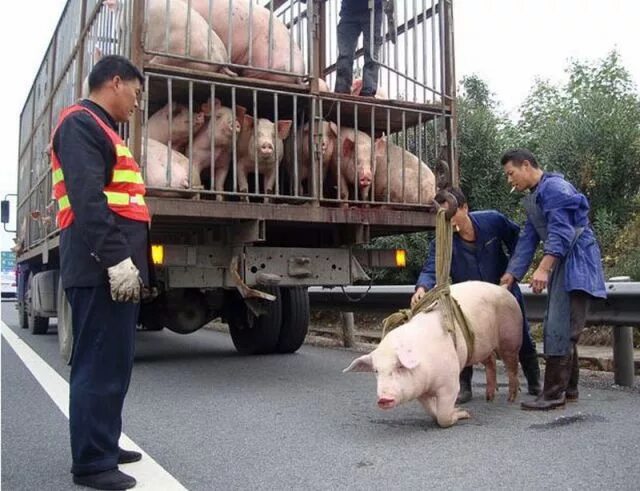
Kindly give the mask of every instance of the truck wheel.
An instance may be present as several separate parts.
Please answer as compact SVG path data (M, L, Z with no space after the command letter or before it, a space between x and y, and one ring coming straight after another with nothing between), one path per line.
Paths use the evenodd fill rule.
M277 348L278 353L292 353L298 350L303 343L307 334L310 318L310 311L308 291L306 287L281 287L282 303L282 323Z
M27 305L28 324L29 328L32 334L37 335L42 335L47 333L49 324L49 318L37 316L34 312L33 305L33 300L32 281L33 275L31 275L29 279L29 284L27 296L28 307Z
M72 313L71 308L62 285L61 276L58 283L57 300L57 326L59 350L61 357L66 364L70 364L73 344Z
M268 354L276 352L279 338L282 319L282 309L280 293L278 287L260 287L261 291L276 295L276 301L266 302L267 314L256 317L246 305L239 293L235 291L229 293L225 302L226 315L233 343L239 353L245 355Z
M181 293L181 296L169 302L167 309L165 326L170 330L179 334L190 334L202 328L208 322L208 309L206 299L203 293L195 289L184 289ZM181 292L175 292L179 295Z

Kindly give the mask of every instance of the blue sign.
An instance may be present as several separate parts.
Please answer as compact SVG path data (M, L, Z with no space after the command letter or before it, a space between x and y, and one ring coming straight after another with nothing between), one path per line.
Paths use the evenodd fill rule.
M6 272L14 272L16 265L16 257L14 252L10 251L0 251L1 272L5 273Z

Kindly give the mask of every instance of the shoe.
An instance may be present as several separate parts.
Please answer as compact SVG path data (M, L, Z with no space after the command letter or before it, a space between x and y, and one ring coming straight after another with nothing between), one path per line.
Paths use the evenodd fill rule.
M532 353L520 357L520 363L528 385L528 394L536 396L540 395L542 393L542 389L540 381L540 371L537 353Z
M579 360L577 350L577 346L574 344L572 355L571 372L566 392L566 398L567 402L577 402L579 397L578 385L579 375Z
M566 391L571 371L571 355L567 356L551 356L547 357L545 372L544 387L542 393L534 400L521 403L522 410L547 410L565 407L566 401L565 391Z
M137 481L132 477L116 469L112 469L110 470L97 473L84 475L73 475L73 481L75 484L84 486L95 489L104 490L124 490L132 488L137 484Z
M460 383L460 390L458 396L456 400L456 404L463 404L469 402L472 398L472 393L471 384L473 372L473 367L469 366L464 368L461 372L459 377Z
M136 462L142 460L142 454L136 451L126 450L119 448L119 453L118 464L126 464Z

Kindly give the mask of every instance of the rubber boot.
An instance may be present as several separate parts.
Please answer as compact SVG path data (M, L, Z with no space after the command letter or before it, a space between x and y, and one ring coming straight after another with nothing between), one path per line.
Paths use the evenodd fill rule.
M520 357L520 363L528 385L528 394L537 396L542 393L542 389L540 381L540 370L537 353L532 353Z
M471 387L472 381L473 369L472 365L464 368L461 372L459 377L460 385L460 390L455 404L463 404L470 401L472 398L472 392Z
M578 387L579 373L579 359L577 351L577 347L574 343L572 355L571 372L566 393L566 398L567 402L577 402L579 395Z
M565 407L566 401L565 392L567 388L569 379L571 372L571 367L572 355L567 356L547 356L544 383L544 387L541 395L534 400L521 403L522 410L547 410Z

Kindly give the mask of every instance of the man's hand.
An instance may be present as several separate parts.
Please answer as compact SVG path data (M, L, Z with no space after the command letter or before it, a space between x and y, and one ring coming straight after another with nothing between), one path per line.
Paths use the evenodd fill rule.
M426 289L424 287L420 286L421 287L418 287L411 299L411 300L410 304L412 308L426 293Z
M108 273L112 299L117 302L131 302L138 303L140 300L140 294L142 281L139 276L139 271L133 263L130 257L117 264L107 269Z
M510 273L505 273L500 279L500 286L501 286L507 289L510 289L515 282L515 277Z
M539 294L547 287L549 276L550 270L539 266L534 272L530 286L535 294Z

